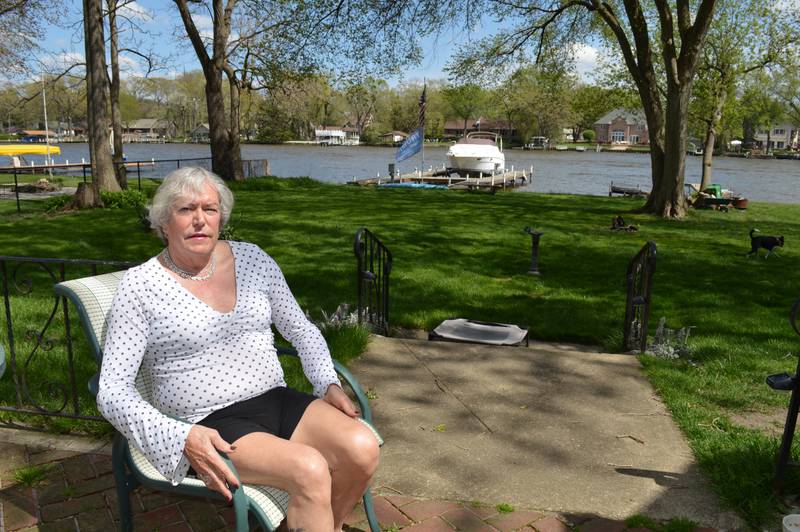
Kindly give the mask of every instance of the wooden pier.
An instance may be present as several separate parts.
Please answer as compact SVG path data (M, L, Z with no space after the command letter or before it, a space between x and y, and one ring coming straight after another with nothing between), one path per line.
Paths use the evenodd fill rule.
M347 184L363 186L373 186L397 188L436 188L456 190L480 190L493 193L497 191L525 186L532 182L533 174L533 167L527 170L515 170L511 170L490 175L481 175L474 177L466 177L451 173L446 168L436 171L432 169L425 172L418 172L383 177L379 175L371 178L354 179Z

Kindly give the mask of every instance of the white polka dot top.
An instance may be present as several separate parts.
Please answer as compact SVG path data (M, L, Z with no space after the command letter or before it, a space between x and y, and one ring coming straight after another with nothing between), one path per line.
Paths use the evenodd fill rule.
M102 415L133 444L137 446L162 474L177 485L185 476L190 465L183 454L186 437L193 424L217 410L286 384L273 342L272 324L298 350L304 372L313 385L315 396L322 397L330 384L339 384L326 343L320 332L305 316L290 291L277 263L256 245L229 241L234 257L237 295L234 310L224 314L216 311L185 289L154 258L128 271L120 282L111 308L104 347L97 404Z

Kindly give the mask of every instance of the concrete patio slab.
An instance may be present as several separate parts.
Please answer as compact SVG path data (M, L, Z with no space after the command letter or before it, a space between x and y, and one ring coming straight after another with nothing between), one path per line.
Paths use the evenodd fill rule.
M375 485L379 492L420 498L502 503L569 516L595 516L619 520L639 513L655 519L688 518L702 525L725 529L743 527L741 520L721 504L702 475L683 436L643 374L636 357L601 353L579 346L533 342L529 347L498 347L375 336L364 356L350 366L363 387L378 396L372 401L375 423L386 441Z

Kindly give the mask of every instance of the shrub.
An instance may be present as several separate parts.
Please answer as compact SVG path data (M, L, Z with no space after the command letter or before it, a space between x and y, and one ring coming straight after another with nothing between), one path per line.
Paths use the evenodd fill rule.
M593 142L596 138L596 133L594 130L588 129L584 131L583 130L582 135L583 139L588 142Z
M63 210L72 200L74 196L67 194L62 195L54 196L47 198L44 202L44 208L45 212L50 213L54 213L58 211Z
M101 191L101 198L105 207L108 208L132 208L139 209L144 207L147 202L147 196L138 190L129 189L118 192Z

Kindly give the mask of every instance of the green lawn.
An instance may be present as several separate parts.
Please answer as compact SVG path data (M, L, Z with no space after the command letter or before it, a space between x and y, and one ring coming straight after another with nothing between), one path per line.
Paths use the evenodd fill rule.
M534 338L597 344L610 350L619 349L625 302L626 263L648 239L658 243L658 263L654 281L651 333L662 315L670 328L693 326L691 360L668 361L642 356L643 368L688 438L702 467L722 497L753 526L773 524L779 506L769 487L778 440L757 427L766 419L783 414L788 396L771 391L763 382L766 374L794 370L798 338L788 325L787 314L798 293L800 271L795 267L800 253L792 244L800 240L800 206L753 203L747 211L697 211L683 221L667 221L629 213L639 201L616 198L523 193L475 194L433 190L377 189L327 185L304 179L287 180L263 179L236 185L235 236L261 245L280 263L301 305L315 315L333 311L340 302L355 303L353 235L363 225L379 236L395 255L391 286L391 321L394 326L428 329L452 316L530 325ZM87 211L52 216L37 214L38 204L25 203L23 216L17 216L11 201L0 203L0 254L142 261L160 250L159 240L143 231L134 211L125 209ZM751 227L786 236L787 247L769 260L746 258ZM526 275L530 261L530 237L521 230L527 225L542 231L539 278ZM617 213L641 228L637 233L617 233L607 229ZM791 480L790 491L800 488L798 479Z

